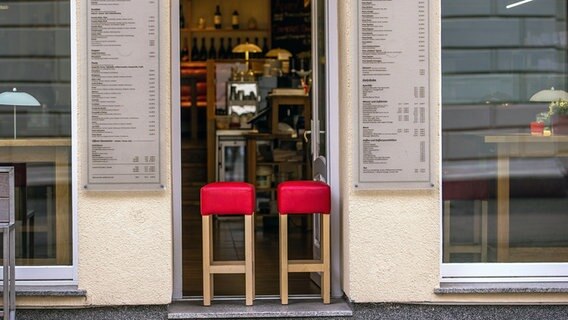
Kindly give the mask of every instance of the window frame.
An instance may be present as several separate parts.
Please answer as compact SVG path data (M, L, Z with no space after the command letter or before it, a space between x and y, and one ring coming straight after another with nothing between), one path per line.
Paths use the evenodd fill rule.
M441 283L478 282L492 282L496 283L513 282L519 282L523 283L530 282L564 282L568 281L568 262L527 262L505 263L496 262L488 263L479 262L463 263L443 262L444 237L443 218L443 190L442 186L443 160L443 130L442 111L444 102L440 91L440 110L439 121L440 121L438 142L440 146L439 181L440 185L439 205L439 212L440 238L439 242L440 280ZM444 76L440 67L440 88L442 89ZM443 56L442 51L444 49L440 46L440 60ZM442 28L440 30L440 38L443 43ZM443 17L440 13L440 24L441 26ZM564 32L568 32L568 26L567 28Z
M71 222L71 250L72 258L71 265L18 266L16 266L16 285L20 285L33 286L37 285L46 286L76 285L78 278L77 266L78 264L78 255L77 212L76 208L77 200L76 192L78 184L77 176L78 177L76 165L78 157L77 152L71 152L71 160L70 158L71 183L70 189L71 195ZM78 23L77 14L72 14L77 12L77 5L75 0L69 0L70 19L70 41L71 77L71 150L78 150L76 137L78 132L77 123L77 103L80 99L77 85L80 72L77 59L79 50L79 42L71 40L80 37L85 40L87 30L82 30L79 33L77 29ZM87 13L83 5L79 16L86 17ZM3 276L2 267L0 267L0 280ZM86 57L87 52L83 49L83 53Z

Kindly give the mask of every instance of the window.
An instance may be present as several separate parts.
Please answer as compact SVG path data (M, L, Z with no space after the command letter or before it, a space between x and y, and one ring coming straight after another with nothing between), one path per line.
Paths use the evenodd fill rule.
M18 266L72 266L71 197L71 54L70 39L70 2L62 0L0 2L0 92L11 92L14 88L19 92L28 93L37 100L37 105L0 105L0 164L15 166L16 196L16 262Z
M567 269L560 264L568 260L568 136L557 123L557 116L548 114L549 104L563 97L568 100L567 25L567 5L565 0L536 0L509 8L515 0L486 0L482 1L442 0L442 140L443 260L444 264L459 264L463 271L473 263L494 264L516 262L554 265L558 276ZM532 276L543 276L543 269L538 267ZM490 272L484 275L496 275Z

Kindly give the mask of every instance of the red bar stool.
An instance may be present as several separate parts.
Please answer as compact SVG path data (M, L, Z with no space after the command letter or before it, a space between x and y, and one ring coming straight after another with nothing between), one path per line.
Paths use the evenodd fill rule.
M288 273L295 272L321 272L322 277L321 286L321 295L325 304L330 303L330 219L329 221L331 203L330 202L331 195L329 186L323 182L315 181L288 181L279 184L277 188L277 199L279 215L280 249L280 292L282 304L288 304ZM317 214L321 214L321 260L288 260L288 214Z
M200 189L202 223L203 255L203 299L204 305L209 306L214 292L213 283L213 274L245 274L246 305L252 305L255 296L254 271L254 223L255 191L253 185L242 182L217 182L208 184ZM214 261L213 248L212 215L244 215L245 221L245 261Z

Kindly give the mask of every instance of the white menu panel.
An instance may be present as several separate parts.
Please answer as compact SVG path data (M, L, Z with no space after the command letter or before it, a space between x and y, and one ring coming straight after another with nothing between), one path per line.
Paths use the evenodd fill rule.
M159 12L158 0L90 0L88 6L88 56L87 60L88 76L88 159L85 188L89 190L135 190L158 189L162 188L161 180L160 155L159 60L158 16Z
M359 24L358 45L358 106L356 120L357 135L356 148L356 178L355 187L359 189L388 188L432 188L430 152L430 123L431 113L429 102L428 0L359 0L358 5Z

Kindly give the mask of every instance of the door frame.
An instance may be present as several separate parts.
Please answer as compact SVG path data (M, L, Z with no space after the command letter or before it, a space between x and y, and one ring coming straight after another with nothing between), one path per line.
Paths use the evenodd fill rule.
M339 148L331 146L338 146L340 141L339 132L339 79L338 68L339 64L338 33L338 0L327 0L326 27L326 39L327 43L326 54L328 68L326 73L328 86L326 94L327 98L327 111L328 131L326 144L328 152L328 183L331 188L331 207L332 211L331 222L331 281L332 297L340 297L344 294L342 289L341 248L341 241L342 237L341 224L339 157ZM179 0L171 0L170 5L170 38L171 92L171 164L172 202L173 262L172 296L173 300L183 300L183 278L182 215L181 160L181 148L180 75L180 64L178 55L180 51L179 8Z
M179 300L183 298L183 261L182 232L182 195L181 144L181 108L180 101L181 97L180 92L181 83L180 74L180 63L179 54L180 50L179 5L180 0L172 0L170 3L170 49L171 81L170 85L171 91L171 121L170 125L171 131L171 161L172 205L173 262L172 296L173 300Z

